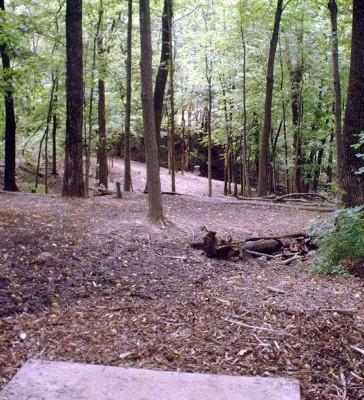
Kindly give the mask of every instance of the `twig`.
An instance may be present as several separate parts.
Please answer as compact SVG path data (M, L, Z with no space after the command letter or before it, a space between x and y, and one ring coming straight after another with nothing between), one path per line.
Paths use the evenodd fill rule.
M258 257L265 257L270 258L274 258L277 256L273 256L269 254L257 252L255 251L245 249L246 252L252 255L254 255Z
M345 309L320 309L320 311L325 312L335 312L340 314L345 315L352 317L354 316L354 311Z
M253 333L252 335L254 336L259 343L259 345L266 347L270 347L271 345L268 343L263 342L257 335Z
M364 357L364 350L356 346L352 345L350 347L355 350L362 354Z
M344 389L343 396L343 400L347 399L346 398L347 388L345 376L342 369L340 369L340 377L342 385Z
M360 380L364 380L364 378L360 376L352 371L349 373L356 378Z
M293 336L293 335L285 331L281 330L270 329L270 328L254 326L250 325L237 321L236 321L229 319L224 319L227 321L234 324L252 329L264 330L267 331L272 332L283 335Z
M265 287L270 291L275 293L282 294L286 294L287 292L283 290L273 287L269 286Z
M287 265L296 260L302 258L297 254L295 254L295 255L285 260L280 263L282 265Z

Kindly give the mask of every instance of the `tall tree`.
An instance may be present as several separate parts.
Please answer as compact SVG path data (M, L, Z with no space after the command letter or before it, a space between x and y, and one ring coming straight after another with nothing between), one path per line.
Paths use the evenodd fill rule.
M144 137L146 156L148 191L148 219L152 222L160 222L164 220L162 202L160 175L158 157L158 148L156 136L152 78L153 80L152 61L151 28L150 17L150 4L149 0L140 0L139 4L140 20L141 66L141 81L142 93L141 93L143 113Z
M105 56L103 19L104 12L102 0L100 0L99 9L100 29L98 33L97 50L98 48L98 72L99 76L98 81L98 116L99 138L97 153L98 169L98 178L99 184L107 188L108 186L108 173L107 150L106 124L105 111L105 74L106 64L104 58Z
M342 201L344 205L350 207L364 204L364 174L358 174L359 170L364 168L364 160L362 156L358 158L358 153L364 154L364 143L358 148L353 148L360 140L360 136L364 131L364 2L361 0L353 0L353 7L352 36L351 59L348 94L346 107L340 160L341 162L341 178L340 187L343 191Z
M82 0L67 0L66 7L66 43L67 65L66 90L66 106L67 110L66 129L65 158L64 174L62 196L70 196L82 197L86 194L83 180L82 147L83 102L83 73L82 36Z
M16 173L15 169L16 165L16 125L14 105L13 94L14 89L12 79L12 71L8 46L6 42L6 35L1 21L0 24L0 50L2 61L3 70L4 88L5 118L5 163L4 186L4 190L9 191L18 191L16 183ZM4 0L0 0L1 20L5 22L5 7Z
M269 139L271 134L272 118L272 104L274 80L274 63L278 41L281 17L284 9L283 4L283 0L277 0L277 4L272 36L270 43L269 55L268 60L266 82L266 91L264 115L264 123L263 130L261 135L260 144L259 173L258 182L258 196L263 196L267 194L267 171L269 147ZM290 0L288 0L287 5Z
M126 93L125 116L125 125L124 146L125 150L124 161L124 191L129 192L131 189L132 184L131 175L131 160L130 137L131 133L130 129L131 115L131 106L132 84L132 30L133 2L132 0L128 0L128 16L127 39L127 44L126 79Z
M169 59L171 51L170 48L171 25L168 19L173 17L172 4L172 0L164 0L164 5L162 17L162 41L160 61L155 82L154 95L154 105L155 125L158 148L160 145L160 137L164 98L166 85L168 77L169 65Z
M337 157L336 159L337 163L337 174L340 182L340 152L342 132L342 111L341 88L339 60L338 37L337 15L338 11L337 4L335 0L329 0L328 4L328 8L330 13L330 17L332 30L332 51L333 73L334 83L335 101L334 106L335 128L336 145L337 149L336 153Z
M176 171L175 146L175 100L174 77L174 63L173 46L172 23L172 9L173 5L172 0L170 0L167 9L168 30L169 36L169 83L170 105L170 124L169 147L169 151L171 175L171 189L172 193L176 193L176 181L175 177Z

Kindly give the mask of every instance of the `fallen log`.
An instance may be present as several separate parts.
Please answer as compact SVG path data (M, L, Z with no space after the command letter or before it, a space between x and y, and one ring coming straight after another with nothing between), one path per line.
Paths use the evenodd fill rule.
M245 258L249 255L262 256L268 255L281 249L284 243L277 239L266 239L248 242L244 241L235 242L230 238L227 240L216 238L216 232L213 231L209 231L204 227L207 232L202 242L190 244L192 248L202 250L206 253L207 257L223 259L230 259L236 257Z
M255 241L262 240L268 240L273 239L275 240L293 238L298 238L302 237L303 238L307 238L309 237L307 233L305 232L293 232L295 233L291 233L279 235L257 236L250 237L245 239L245 242Z
M114 191L112 191L106 188L102 187L96 187L94 188L90 187L89 189L93 191L94 192L96 196L114 195L118 194Z
M264 238L264 239L252 241L245 241L244 245L244 249L260 253L267 253L269 254L274 252L277 251L282 248L283 244L279 239L273 238L268 239Z
M291 198L299 197L304 198L310 200L317 198L318 198L330 203L335 203L335 202L322 195L315 193L290 193L292 194L287 194L276 198L271 201L276 202L278 202Z
M235 244L230 240L226 241L226 240L216 238L216 232L212 231L207 231L202 243L193 243L191 246L196 249L201 249L206 253L207 257L214 258L224 259L228 259L239 256L241 248L239 244Z

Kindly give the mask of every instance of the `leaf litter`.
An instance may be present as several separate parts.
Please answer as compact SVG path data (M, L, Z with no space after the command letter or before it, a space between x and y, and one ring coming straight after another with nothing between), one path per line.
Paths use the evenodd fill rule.
M243 239L253 235L287 233L305 228L318 215L313 212L247 204L232 205L222 199L199 196L163 196L165 212L173 224L164 229L145 223L146 199L141 193L125 194L124 199L100 198L77 200L33 195L0 193L0 233L0 386L5 385L28 358L59 360L161 370L240 375L279 376L297 378L301 381L302 399L364 399L364 284L362 279L354 277L342 279L310 275L306 260L283 265L274 259L261 259L253 265L242 260L235 261L211 259L191 247L191 243L202 237L201 226L218 231L220 235Z

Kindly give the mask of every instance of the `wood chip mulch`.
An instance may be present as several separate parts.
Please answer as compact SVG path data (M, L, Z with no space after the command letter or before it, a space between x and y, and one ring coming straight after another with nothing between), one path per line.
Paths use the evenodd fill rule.
M364 282L362 278L351 277L343 279L315 276L309 272L307 261L284 265L275 260L262 260L253 265L243 261L214 260L191 248L191 243L204 236L199 227L204 225L223 234L242 238L258 234L286 233L302 229L317 216L311 212L240 204L232 206L223 202L181 196L164 198L165 211L174 224L164 229L145 223L145 197L141 195L124 196L123 200L112 199L66 200L44 196L0 193L0 386L4 386L27 359L32 358L187 372L205 372L221 374L292 377L300 380L303 400L321 399L364 400Z

